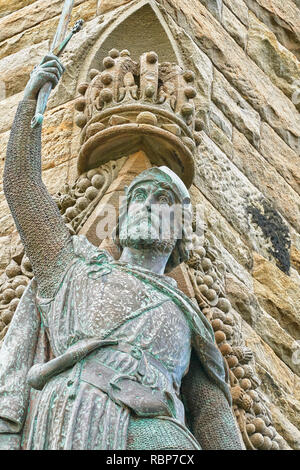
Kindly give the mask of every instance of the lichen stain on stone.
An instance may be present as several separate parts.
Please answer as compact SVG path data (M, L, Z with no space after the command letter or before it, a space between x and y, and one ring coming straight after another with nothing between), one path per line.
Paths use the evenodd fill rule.
M252 205L247 207L247 211L252 217L252 222L260 227L266 239L271 242L272 247L268 247L268 252L275 258L277 267L286 274L289 274L290 266L290 248L291 244L289 228L284 222L280 215L268 201L264 200L260 203L261 208Z

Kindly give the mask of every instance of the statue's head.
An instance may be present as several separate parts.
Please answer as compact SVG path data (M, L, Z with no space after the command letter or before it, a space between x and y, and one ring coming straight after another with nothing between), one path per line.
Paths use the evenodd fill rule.
M182 181L171 169L164 167L154 167L144 171L136 177L125 191L126 197L120 208L119 221L114 234L114 241L120 248L129 247L141 250L153 250L153 253L163 253L169 256L166 268L166 272L170 271L179 264L188 259L191 246L192 226L192 210L188 190Z

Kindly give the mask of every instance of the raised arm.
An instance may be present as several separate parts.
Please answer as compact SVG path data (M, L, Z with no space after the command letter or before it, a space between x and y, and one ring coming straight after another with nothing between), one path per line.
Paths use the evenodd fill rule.
M8 145L3 179L5 195L27 254L30 260L42 295L47 296L52 296L64 271L66 266L74 256L69 231L65 225L58 209L42 181L41 172L41 126L31 130L31 120L34 115L37 96L40 89L45 83L51 81L55 87L63 71L63 67L55 56L46 56L40 65L35 68L25 89L23 101L19 104L12 128Z
M183 379L182 388L182 394L188 417L191 431L204 450L239 450L244 449L238 428L233 415L232 411L224 394L219 387L210 380L202 369L198 359L194 354L192 354L189 372Z

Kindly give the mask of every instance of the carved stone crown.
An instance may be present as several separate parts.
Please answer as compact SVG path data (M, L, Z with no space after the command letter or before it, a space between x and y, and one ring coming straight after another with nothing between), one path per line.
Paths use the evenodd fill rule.
M183 180L187 187L191 186L194 175L194 164L193 153L198 142L197 131L201 130L201 122L195 118L195 105L193 101L197 94L193 84L195 79L193 71L185 71L177 64L166 62L160 64L156 52L143 53L138 63L131 59L129 51L113 49L103 61L104 71L93 69L89 72L90 82L81 84L77 90L82 96L76 100L75 109L81 113L77 116L76 123L81 129L81 148L78 161L78 169L81 173L108 161L139 150L144 150L153 164L168 166Z

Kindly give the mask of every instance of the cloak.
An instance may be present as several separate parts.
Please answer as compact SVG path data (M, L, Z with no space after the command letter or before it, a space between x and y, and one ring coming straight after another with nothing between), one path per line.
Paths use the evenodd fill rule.
M39 308L37 283L34 278L30 283L22 296L4 340L0 353L0 418L8 420L12 433L21 435L24 426L30 419L31 400L37 392L31 388L27 381L28 372L33 365L39 363L45 363L51 359L51 353L43 322L43 318ZM161 276L144 269L123 264L116 261L106 252L97 248L88 241L84 235L72 236L75 256L73 262L67 268L59 284L57 292L61 287L65 277L71 267L80 259L84 259L90 265L92 274L107 270L108 265L112 263L119 269L129 273L144 282L165 293L184 313L192 331L192 346L201 365L207 375L223 392L231 406L231 396L228 384L228 374L227 367L223 358L215 343L214 334L211 326L199 308L184 294L172 284Z

